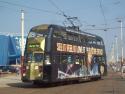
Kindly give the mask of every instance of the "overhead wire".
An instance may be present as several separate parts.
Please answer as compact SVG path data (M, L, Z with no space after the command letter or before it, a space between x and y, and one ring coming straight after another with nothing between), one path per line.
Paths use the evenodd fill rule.
M61 10L63 9L61 9L57 6L53 0L48 0L60 13L61 15L65 17L67 21L65 21L63 22L64 26L66 26L65 23L66 22L68 21L72 26L72 27L76 28L77 26L76 27L75 22L76 20L79 24L78 27L82 26L82 25L79 19L77 18L79 17L73 17L66 15L64 11Z
M17 4L17 3L11 3L12 2L2 1L2 0L0 0L1 3L5 3L5 4L8 4L13 6L17 6L17 7L24 7L24 8L28 8L28 9L36 10L36 11L47 12L47 13L52 13L52 14L60 15L65 17L67 18L71 16L68 16L64 13L64 11L63 11L52 0L48 0L55 8L59 10L59 12L53 12L53 11L45 10L40 8L30 7L30 6L27 6L22 4ZM107 24L107 20L106 20L105 14L104 14L104 10L103 10L102 3L101 3L101 0L99 0L99 3L100 3L100 8L101 8L101 11L103 15L103 16L106 25ZM98 27L97 29L86 29L86 30L105 30L105 29L117 29L118 27L115 28L105 28L105 29L99 29ZM0 6L3 7L3 6ZM59 12L61 12L59 13ZM79 20L78 20L79 21Z
M67 16L64 11L59 8L55 3L54 1L50 0L47 1L50 2L52 5L53 6L61 13L58 14L60 14L66 18L67 19L71 17L69 16Z
M48 0L55 8L59 10L59 13L60 11L63 15L64 14L64 10L63 12L52 0Z
M32 7L21 4L13 3L5 1L0 0L1 3L8 4L14 6L21 7L34 10L44 12L53 14L58 15L62 15L59 13L55 12L43 9L39 8Z
M111 27L109 28L99 28L87 29L87 28L84 30L104 30L105 32L105 29L108 30L119 29L120 27ZM125 28L125 27L122 27L123 28Z
M101 13L103 17L105 25L106 27L107 23L106 16L105 15L102 4L102 0L98 0L99 2L99 6L101 10Z

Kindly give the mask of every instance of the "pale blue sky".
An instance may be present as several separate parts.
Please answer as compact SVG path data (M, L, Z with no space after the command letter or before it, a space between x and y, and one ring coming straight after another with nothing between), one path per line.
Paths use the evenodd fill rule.
M82 30L86 30L86 33L87 32L93 33L99 35L103 37L106 45L106 49L108 53L111 49L111 45L114 40L114 36L117 35L120 40L120 28L114 29L109 29L109 30L105 32L104 30L88 30L86 29L98 29L111 28L120 27L120 23L118 23L116 18L124 18L123 27L124 27L125 27L125 11L124 13L125 7L125 0L52 0L55 4L59 7L60 10L64 11L67 15L71 16L75 16L78 17L81 22L83 26L81 28ZM21 11L19 10L23 9L25 12L25 34L27 34L31 28L32 27L41 24L47 23L51 24L55 24L64 25L62 24L65 19L63 16L53 14L59 12L59 10L50 3L51 0L4 0L0 0L0 33L20 33L20 21ZM47 10L53 12L53 13L50 13L42 11L43 8L43 10ZM32 9L30 9L32 8L42 9L40 10L40 11ZM101 1L102 9L101 11L101 9L99 1ZM104 14L104 16L103 16L102 11L103 9ZM25 6L32 7L30 8L25 8L27 7ZM93 27L90 25L95 25L95 27ZM125 29L123 28L123 33L124 31L125 33ZM104 22L104 17L105 16L106 22L105 20ZM107 23L107 25L106 26L103 24ZM25 7L21 6L24 5ZM125 35L125 34L124 32L124 37Z

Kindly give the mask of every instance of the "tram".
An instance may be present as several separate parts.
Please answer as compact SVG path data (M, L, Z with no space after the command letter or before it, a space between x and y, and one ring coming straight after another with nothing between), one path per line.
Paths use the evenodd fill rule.
M29 33L26 41L26 45L25 50L24 59L22 67L22 76L21 78L23 82L33 82L34 84L39 83L53 83L67 81L82 81L86 80L99 79L107 74L107 68L106 57L105 46L102 38L99 36L81 31L82 30L72 28L70 27L65 27L57 25L49 24L42 24L44 25L39 25L32 28Z

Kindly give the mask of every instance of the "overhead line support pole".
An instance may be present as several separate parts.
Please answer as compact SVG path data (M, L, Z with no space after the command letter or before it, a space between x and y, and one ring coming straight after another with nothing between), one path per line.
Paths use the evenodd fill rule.
M24 10L21 10L21 76L23 76L23 71L24 59Z

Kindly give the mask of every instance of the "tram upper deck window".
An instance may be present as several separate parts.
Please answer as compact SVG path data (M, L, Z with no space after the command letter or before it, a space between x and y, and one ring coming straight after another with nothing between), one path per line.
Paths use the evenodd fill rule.
M68 39L67 38L67 33L63 31L59 30L61 31L57 30L54 30L53 37L58 38Z
M93 44L97 44L98 43L94 40L93 39Z
M84 43L86 42L86 40L85 36L81 36L81 42Z
M91 40L89 40L88 43L91 44L96 44Z
M77 41L77 42L81 42L80 35L78 35L74 33L68 33L67 36L68 40Z
M28 36L28 38L36 37L36 33L34 32L30 32Z
M102 40L100 43L102 45L104 45Z
M97 41L97 45L101 45L101 42L99 41Z
M73 36L74 39L72 40L76 41L81 42L82 40L81 41L80 36Z
M103 42L101 40L97 40L97 45L103 45Z
M31 31L28 36L28 38L41 37L46 37L48 35L48 31L37 32Z
M74 36L72 35L68 35L68 40L74 40Z

